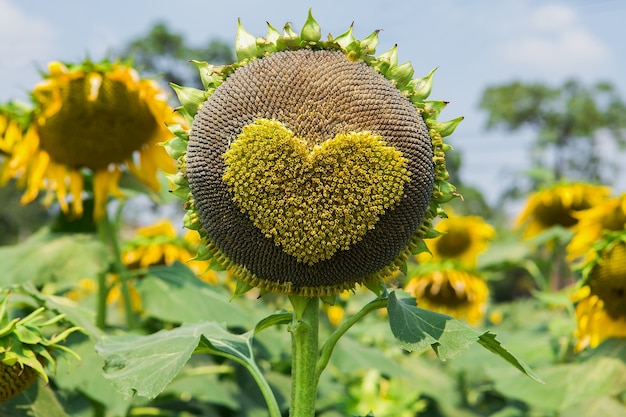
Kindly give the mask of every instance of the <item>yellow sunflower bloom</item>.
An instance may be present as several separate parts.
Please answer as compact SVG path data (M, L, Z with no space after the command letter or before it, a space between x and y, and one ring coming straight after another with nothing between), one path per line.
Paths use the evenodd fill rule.
M200 240L197 233L186 233L184 237L178 236L171 222L163 220L154 224L138 229L134 238L126 242L122 251L122 260L130 269L141 268L146 268L152 265L170 265L177 261L184 263L188 266L205 282L215 284L217 280L217 274L213 271L208 269L210 262L201 260L193 260L200 244Z
M3 165L0 180L15 178L26 190L22 198L22 203L32 202L43 188L47 191L46 204L50 204L56 198L63 212L81 217L83 210L82 202L85 189L85 174L93 174L94 219L102 218L109 196L123 197L118 187L123 168L127 170L153 190L160 188L156 173L160 170L170 173L176 168L159 143L171 137L166 125L184 122L168 105L163 91L155 81L140 79L134 68L118 63L93 63L88 61L77 65L65 65L59 62L50 62L45 80L34 88L32 95L35 106L32 112L32 122L21 140L13 145L11 155Z
M575 183L571 184L560 184L535 192L529 197L523 210L516 222L524 228L524 237L530 238L554 226L561 226L567 228L574 226L579 220L574 216L577 211L588 209L599 203L608 197L610 192L608 187L582 183Z
M488 286L483 279L471 272L455 268L449 264L442 264L424 270L424 272L410 278L404 289L415 297L420 308L428 309L463 320L472 325L476 325L482 321L486 310L489 292Z
M426 262L430 261L437 262L444 260L453 260L458 261L467 267L475 267L477 256L487 248L488 241L495 236L495 229L478 216L457 216L448 211L448 218L442 219L436 224L436 229L443 234L427 241L426 244L432 255L426 253L422 253L416 256L419 262Z
M2 162L2 165L6 164L9 159L5 156L10 156L13 152L15 145L22 140L23 128L18 120L18 116L15 112L13 106L0 106L0 156L5 157Z
M180 111L191 124L191 130L172 130L177 135L165 147L177 161L179 172L171 178L176 187L173 192L185 200L185 226L200 233L207 248L207 257L215 259L248 286L275 293L313 297L332 295L391 277L407 259L423 248L420 241L431 234L432 221L440 212L440 205L457 195L445 167L445 151L450 148L441 139L452 133L463 118L442 122L436 120L446 102L426 100L431 91L432 73L415 80L411 63L398 64L396 47L376 57L377 31L360 41L352 35L352 27L342 35L322 39L321 29L310 13L299 35L288 23L282 34L269 24L267 37L255 37L244 30L240 23L235 44L238 62L220 67L197 61L205 90L174 86L182 103Z
M576 306L577 331L575 335L577 339L576 349L580 350L586 347L594 347L609 337L626 337L626 232L605 235L604 239L596 244L592 250L596 255L587 257L587 261L583 268L584 285L573 296Z
M579 222L573 227L574 235L567 247L568 259L573 260L587 254L593 255L596 252L590 251L591 247L600 239L605 231L614 232L626 230L626 192L619 197L614 198L603 201L595 205L592 208L574 213Z

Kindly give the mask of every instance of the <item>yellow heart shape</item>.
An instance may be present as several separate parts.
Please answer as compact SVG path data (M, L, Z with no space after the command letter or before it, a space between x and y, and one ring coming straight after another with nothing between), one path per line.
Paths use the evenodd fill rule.
M317 145L297 136L277 120L260 119L243 128L242 132L223 155L226 166L223 177L233 195L233 201L266 236L299 261L311 265L319 261L331 258L338 250L345 250L363 238L367 231L374 228L381 215L395 206L402 199L404 186L410 179L410 174L406 167L407 161L398 150L386 145L381 136L366 132L342 133Z

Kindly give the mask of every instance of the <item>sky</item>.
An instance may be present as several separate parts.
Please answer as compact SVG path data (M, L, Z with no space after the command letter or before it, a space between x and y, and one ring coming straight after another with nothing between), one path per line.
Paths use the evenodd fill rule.
M378 54L398 44L399 62L411 61L417 78L437 67L431 98L451 102L439 118L444 121L462 115L466 118L448 141L463 158L461 177L463 181L480 189L493 204L515 174L527 167L528 148L533 139L532 130L513 134L502 131L485 131L486 114L477 107L484 88L515 81L544 83L556 87L573 77L588 85L601 81L612 82L626 101L626 2L619 0L572 0L568 1L534 0L490 1L445 0L441 1L365 0L324 1L232 0L218 2L209 0L109 0L102 2L71 0L0 0L0 102L26 100L27 92L40 80L39 71L53 60L79 62L88 56L95 61L110 56L112 50L146 34L156 21L165 22L172 31L182 34L190 44L199 46L216 37L234 45L238 17L250 34L261 36L266 34L266 21L279 28L289 21L299 31L310 6L324 33L341 34L354 22L354 35L360 39L380 28ZM615 192L626 191L626 163L614 187ZM626 154L619 155L606 148L614 161L626 160Z

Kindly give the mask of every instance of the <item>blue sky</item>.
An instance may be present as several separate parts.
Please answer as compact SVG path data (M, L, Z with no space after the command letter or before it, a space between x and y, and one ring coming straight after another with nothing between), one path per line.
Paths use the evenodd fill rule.
M515 172L524 168L532 133L484 132L485 115L476 107L484 87L517 80L544 82L556 86L572 76L589 84L605 79L617 86L626 101L626 3L619 0L523 1L473 1L459 0L439 1L363 0L302 2L235 0L217 2L208 0L109 0L105 2L70 0L0 0L0 101L25 100L27 91L39 81L38 70L52 60L79 61L88 56L95 60L108 56L108 52L147 32L155 21L164 21L175 31L182 33L190 43L198 45L216 37L234 43L237 18L241 19L247 30L256 35L265 35L267 20L278 28L288 21L300 29L310 6L324 33L340 34L353 22L356 37L363 37L381 28L378 53L398 44L400 61L411 61L418 76L424 75L438 66L431 98L448 100L450 104L441 117L442 121L462 114L466 118L449 141L463 157L462 178L480 188L492 202ZM626 191L626 163L622 175L614 187L616 192ZM607 154L616 155L607 147Z

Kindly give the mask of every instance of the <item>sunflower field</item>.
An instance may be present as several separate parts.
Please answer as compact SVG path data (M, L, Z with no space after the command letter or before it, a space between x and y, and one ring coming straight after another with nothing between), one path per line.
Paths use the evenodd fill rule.
M235 42L236 62L218 66L198 59L190 62L198 71L202 88L162 83L142 76L130 59L50 63L26 103L0 103L0 184L7 208L18 202L17 212L35 227L0 240L0 415L9 417L242 416L340 417L585 417L626 415L626 198L600 182L569 181L563 178L535 186L523 195L524 206L513 220L484 209L448 168L455 155L447 141L464 117L440 118L448 102L430 97L436 70L417 78L410 63L399 63L397 47L377 54L378 31L358 40L350 29L326 39L310 11L300 30L287 23L281 32L269 23L265 36L250 35L239 22Z

